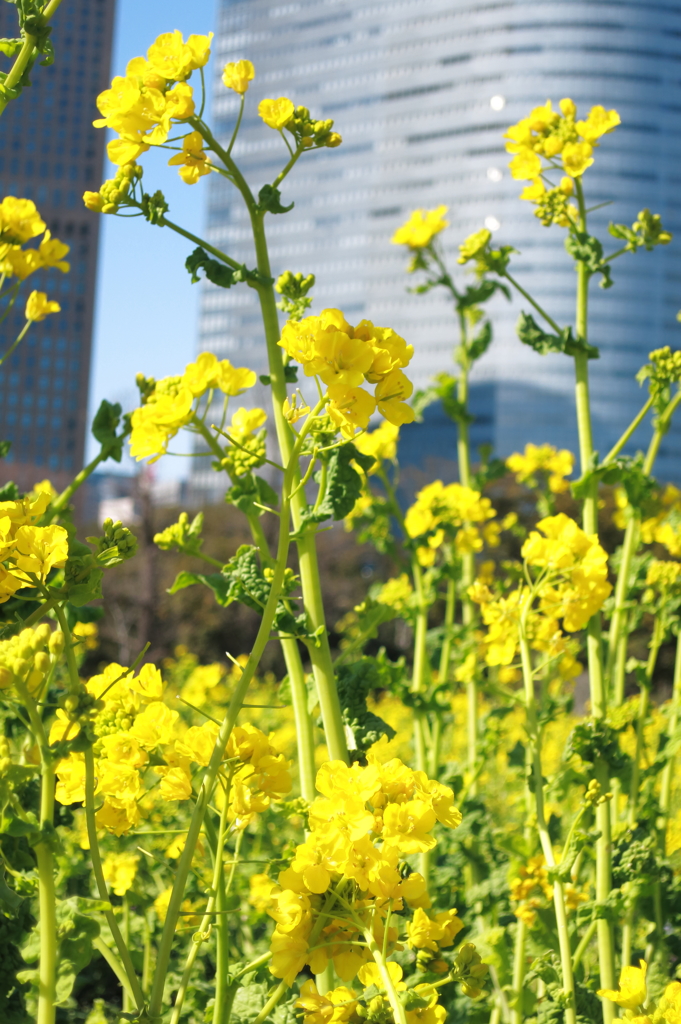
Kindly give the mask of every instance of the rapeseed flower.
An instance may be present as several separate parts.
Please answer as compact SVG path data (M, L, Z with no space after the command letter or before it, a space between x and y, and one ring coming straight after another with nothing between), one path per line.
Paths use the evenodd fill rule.
M405 245L412 249L419 249L427 247L436 235L449 226L449 222L445 218L449 208L443 204L432 210L417 209L413 211L406 223L396 230L391 240L392 244Z
M250 82L255 78L255 70L253 64L248 60L241 60L226 64L222 76L222 81L224 85L241 95L245 94L248 89Z
M38 322L43 320L50 314L58 312L62 309L59 303L53 300L48 300L46 293L34 290L30 294L26 302L25 313L26 320Z
M639 967L628 965L623 966L620 973L618 991L603 989L598 990L597 994L601 997L615 1003L626 1010L635 1010L645 1004L647 999L646 977L647 965L645 961L639 960Z
M281 130L290 122L293 117L295 108L291 100L285 97L281 97L277 99L264 99L259 103L258 110L259 115L266 125L276 130Z

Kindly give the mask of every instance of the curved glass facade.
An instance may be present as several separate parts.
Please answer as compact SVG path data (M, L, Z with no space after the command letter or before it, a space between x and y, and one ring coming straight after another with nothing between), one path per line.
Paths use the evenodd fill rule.
M246 56L257 69L235 155L254 189L273 179L287 155L279 135L264 128L255 110L261 97L286 95L321 118L333 117L345 143L339 148L306 155L282 188L283 202L296 201L295 213L267 219L274 274L287 269L316 273L315 308L340 306L351 321L365 317L393 327L416 347L411 376L422 387L435 372L450 368L456 326L444 297L409 295L405 251L390 244L391 234L415 207L448 204L451 227L442 237L453 268L460 240L487 222L499 244L512 244L521 251L512 264L515 276L564 325L574 320L574 270L563 249L564 230L543 228L529 204L518 201L521 184L510 179L502 137L506 127L548 98L572 97L584 115L594 103L619 109L623 125L603 140L585 180L589 205L612 202L591 215L591 230L608 243L608 221L632 222L641 207L649 206L672 232L680 232L681 68L681 3L644 3L613 0L472 3L461 0L305 0L277 5L270 0L221 0L216 68ZM592 343L601 347L601 359L591 363L595 444L607 452L643 400L634 376L652 347L681 345L681 327L674 318L681 305L681 237L669 246L616 261L612 290L591 289ZM523 304L515 299L493 305L495 342L474 373L483 397L486 436L502 456L530 441L548 441L575 449L572 360L561 356L540 357L517 341L514 326ZM225 292L208 285L202 297L201 345L263 371L265 356L256 295L245 287ZM246 215L227 182L214 175L210 182L209 238L239 260L254 264ZM213 108L220 138L229 138L239 101L216 80ZM678 426L665 439L657 469L660 478L681 479L681 430ZM648 441L641 430L633 447Z

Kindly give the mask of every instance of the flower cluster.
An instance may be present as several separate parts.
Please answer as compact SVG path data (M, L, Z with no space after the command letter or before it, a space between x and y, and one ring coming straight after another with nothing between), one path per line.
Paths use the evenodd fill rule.
M354 441L355 446L361 453L376 459L374 464L368 471L369 475L376 472L384 461L395 460L399 435L399 427L388 421L384 421L373 431L360 434Z
M240 406L232 416L230 425L225 432L233 442L224 460L223 464L231 476L240 476L252 469L263 464L266 454L266 432L263 428L267 420L266 410L257 407L249 409Z
M34 695L42 689L44 682L64 647L64 637L61 631L52 631L46 623L32 629L27 627L15 636L5 641L0 641L0 690L25 687L29 694Z
M413 211L407 221L393 235L391 242L398 245L406 245L411 249L422 249L428 246L436 235L449 226L449 222L445 218L449 208L445 205L441 205L433 210L418 209Z
M271 972L290 984L307 963L314 974L322 973L331 959L341 980L349 982L372 957L361 938L370 934L380 947L393 948L398 934L386 916L404 909L405 900L413 908L425 908L430 905L423 876L415 872L407 875L403 868L404 855L432 850L437 844L432 831L437 822L454 829L462 819L454 804L450 788L411 770L397 758L382 764L370 754L367 767L330 760L318 772L316 786L321 795L310 805L308 838L297 847L292 861L261 901L277 924L271 939ZM450 925L436 917L430 943L448 945L455 933ZM416 923L414 936L422 935L425 925Z
M515 915L529 927L533 925L536 919L538 909L543 908L553 899L553 887L550 883L544 856L540 854L530 858L526 865L521 866L518 876L511 880L510 887L510 899L519 905L514 910Z
M487 629L483 642L485 662L491 666L510 666L517 656L522 628L531 648L541 653L555 665L559 678L567 680L579 674L581 667L575 658L574 645L561 631L561 626L568 634L585 628L590 618L599 611L612 589L608 579L607 555L595 536L589 536L570 518L561 513L541 520L537 525L540 532L532 531L524 544L521 552L528 568L539 569L536 582L532 588L524 584L506 594L496 594L480 579L469 588L469 597L481 606L481 617Z
M144 392L144 404L132 413L131 455L138 460L149 457L152 463L166 453L168 443L184 425L191 421L194 411L194 402L210 390L220 390L227 396L235 396L255 384L256 374L247 368L235 368L227 359L219 361L213 352L205 352L198 356L196 362L187 365L184 375L168 377L158 381L141 381Z
M258 105L258 114L267 126L278 131L285 129L292 134L297 145L303 148L334 148L342 144L342 137L336 132L332 131L334 123L332 119L316 120L310 116L310 111L304 106L294 106L291 100L285 97L274 99L263 99Z
M545 478L550 491L556 494L563 493L569 489L569 484L566 479L572 473L574 466L574 455L566 449L557 450L554 446L547 444L539 446L529 443L525 447L524 453L514 453L506 459L506 466L515 476L517 482L536 488L541 486L539 481L540 475Z
M236 828L245 828L256 814L266 810L273 800L282 800L291 790L290 762L269 741L263 732L253 725L247 723L233 729L223 758L231 767L231 781L228 787L229 810L228 817ZM175 795L174 799L187 799L191 794L191 777L188 770L187 761L207 767L213 751L218 733L218 726L211 720L202 725L190 727L175 743L175 751L182 763L173 767L171 758L167 758L170 767L162 771L167 786L171 774L179 792L183 786L186 791L184 796Z
M318 376L327 389L327 412L344 437L352 438L357 429L365 429L376 408L385 419L396 426L413 421L415 411L404 401L412 395L413 385L401 370L410 363L414 349L391 329L374 326L370 321L362 320L354 329L338 309L324 309L319 316L309 316L298 322L289 320L283 330L280 344L291 358L301 363L306 376ZM375 386L374 396L360 386L365 382Z
M6 196L0 203L0 272L7 278L14 276L23 281L31 274L41 269L54 268L66 274L70 269L70 264L63 259L69 253L69 246L57 239L52 237L32 200ZM41 235L43 236L37 248L23 248L24 244Z
M83 201L86 208L94 212L109 214L115 214L121 204L129 194L132 184L142 176L142 168L134 163L128 163L118 168L114 177L103 182L98 192L86 191L83 195Z
M160 671L154 665L145 664L137 675L114 662L84 684L90 699L86 720L94 741L96 794L104 800L97 814L97 824L120 836L138 824L146 806L139 801L157 785L162 801L185 801L192 796L192 764L205 767L210 761L219 729L212 721L185 729L178 713L162 701L165 687ZM233 728L224 756L224 766L228 776L229 819L240 829L250 822L254 814L265 810L273 799L282 799L291 789L290 764L257 727L247 724ZM56 768L57 779L56 799L64 805L85 801L85 757L77 748L61 759ZM50 729L50 744L68 744L82 733L84 700L67 696ZM217 794L218 803L225 797L222 791Z
M52 569L64 567L68 556L68 534L65 528L55 525L43 527L35 525L43 516L50 504L50 495L43 491L34 498L29 495L17 501L0 501L0 603L4 603L19 590L25 587L33 587L39 582L44 583Z
M119 136L108 143L107 152L112 163L121 166L135 161L153 145L163 145L167 140L173 121L185 121L194 114L193 90L186 81L193 71L204 66L209 58L212 33L206 36L192 35L185 41L178 30L159 36L147 51L147 57L137 57L128 62L125 76L115 76L110 87L97 97L97 105L102 117L93 122L96 127L109 127Z
M537 525L539 532L532 531L523 546L521 553L527 564L542 571L545 580L540 585L541 611L550 618L562 620L565 631L573 632L584 628L591 617L599 611L612 589L608 579L607 553L600 545L596 536L589 536L569 517L562 513L555 516L543 518Z
M566 227L577 222L577 210L567 202L574 190L574 179L580 177L593 162L593 151L602 136L614 130L620 123L620 117L615 110L606 111L602 106L593 106L585 120L576 120L576 107L572 99L564 99L559 102L560 111L553 110L550 99L545 105L534 108L528 116L508 128L506 150L514 156L509 165L513 178L517 180L530 179L532 183L523 190L521 197L537 205L536 214L546 226L554 222ZM543 179L544 173L561 167L566 176L557 187L547 189Z
M647 544L658 543L664 545L673 557L681 557L681 491L670 483L659 496L659 510L656 515L644 519L641 525L641 535L643 542ZM616 525L624 526L624 516L620 516Z
M417 552L420 564L426 566L434 563L437 550L447 538L453 540L457 552L461 554L482 550L485 541L491 546L498 543L499 526L493 523L481 529L474 525L494 518L496 514L489 499L481 496L480 492L456 483L445 486L442 481L436 480L417 493L414 504L406 511L405 524L409 537L417 541Z

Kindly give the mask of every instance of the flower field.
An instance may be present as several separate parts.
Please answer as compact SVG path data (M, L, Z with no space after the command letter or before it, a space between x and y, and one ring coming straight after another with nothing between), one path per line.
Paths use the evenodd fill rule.
M681 1023L681 641L681 490L655 478L655 459L681 399L681 351L653 350L640 370L641 405L617 444L604 455L592 430L588 366L600 353L589 336L589 287L615 284L615 265L673 240L647 207L600 239L589 232L589 169L621 121L599 104L580 114L570 98L538 106L506 131L506 149L528 213L565 238L565 260L575 268L575 322L558 324L515 277L512 246L496 247L487 228L460 240L458 265L447 266L442 241L448 207L416 211L387 243L404 247L415 295L443 288L452 306L456 369L416 395L409 374L418 341L332 308L313 311L314 272L270 266L268 218L295 215L281 190L299 162L343 143L335 125L285 97L265 99L256 108L264 131L279 135L282 170L255 195L232 154L256 70L247 59L226 65L221 81L241 99L232 139L218 141L203 116L211 37L163 33L97 99L115 175L82 198L93 215L136 216L188 240L187 273L223 288L255 289L269 362L267 408L254 407L255 372L208 352L163 380L138 376L139 406L131 411L103 401L91 427L101 451L60 495L47 480L25 494L9 483L0 494L0 866L0 1021L10 1024L228 1024L484 1024ZM130 665L97 661L97 625L109 579L137 555L137 539L124 523L106 520L97 536L80 537L73 496L98 466L128 450L139 463L163 459L180 431L192 434L196 457L207 458L250 538L223 560L207 553L203 514L182 514L153 538L157 548L186 559L169 592L209 595L227 621L239 603L258 619L251 652L206 665L185 645L155 665L143 644ZM487 303L499 293L522 298L517 342L574 364L578 454L535 443L505 459L477 458L470 445L469 378L493 340ZM213 173L225 177L248 212L254 261L248 267L170 219L162 188L144 180L144 154L161 148L188 187ZM60 305L23 284L39 268L68 274L68 246L52 236L32 200L6 196L0 203L0 301L25 303L25 324L0 364ZM400 488L400 430L437 400L456 427L458 482L429 481L405 505ZM317 537L327 529L351 533L391 568L338 623L326 621ZM54 2L22 22L21 39L3 41L15 64L0 86L0 110L16 101L38 54L47 54ZM504 479L524 496L516 509L494 507ZM622 454L645 421L653 438L639 456ZM401 657L385 649L386 629L408 637ZM274 647L285 672L273 673L261 661Z

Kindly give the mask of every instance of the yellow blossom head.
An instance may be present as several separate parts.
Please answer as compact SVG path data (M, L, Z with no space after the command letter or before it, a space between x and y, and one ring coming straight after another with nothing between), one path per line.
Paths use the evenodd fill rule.
M393 244L404 244L413 249L425 248L437 234L449 226L449 222L444 218L449 208L443 204L432 210L417 209L413 211L407 222L396 231L391 240Z
M277 99L264 99L259 103L258 110L259 115L266 125L276 130L281 130L290 122L294 114L294 105L291 100L285 97L281 97Z
M255 78L255 70L253 64L248 60L238 60L240 61L228 63L223 70L222 81L225 86L241 95L245 94L248 89L250 82Z

